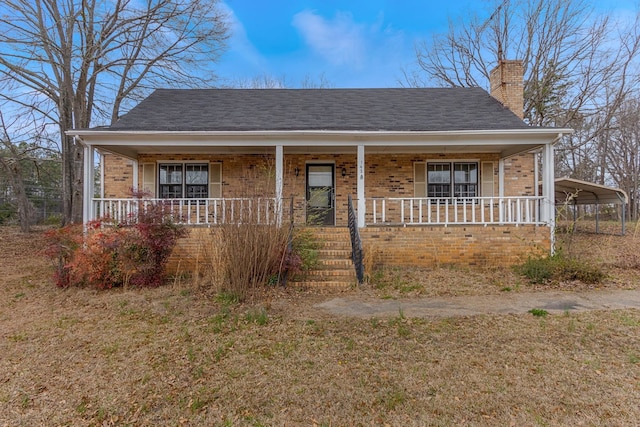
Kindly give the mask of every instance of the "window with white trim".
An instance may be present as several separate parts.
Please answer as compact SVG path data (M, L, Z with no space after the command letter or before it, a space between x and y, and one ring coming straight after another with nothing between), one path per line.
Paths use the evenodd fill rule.
M197 199L216 198L221 197L221 164L217 163L160 163L158 166L158 197L163 198L192 198Z
M419 162L414 163L414 193L415 197L443 198L469 198L478 196L479 167L478 162L461 162L429 162L425 163Z

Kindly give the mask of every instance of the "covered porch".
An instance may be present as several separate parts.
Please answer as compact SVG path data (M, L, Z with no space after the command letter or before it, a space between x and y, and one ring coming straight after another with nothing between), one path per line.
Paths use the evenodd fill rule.
M243 222L249 218L265 223L343 226L347 224L347 196L354 199L357 227L364 228L369 226L543 225L554 226L553 143L562 135L547 129L470 132L275 132L238 135L184 132L130 135L126 132L85 131L80 139L85 148L84 222L106 215L118 219L129 218L150 203L165 203L179 222L190 225L214 226L218 224ZM105 190L105 181L112 173L102 162L100 188L96 190L90 171L95 170L95 150L129 159L131 174L129 188L148 191L149 197L139 199ZM207 178L200 183L205 190L203 198L185 188L180 194L160 194L165 190L162 175L166 164L207 165ZM451 170L451 181L436 188L430 183L432 164L438 166L439 177ZM463 186L453 181L461 164L473 178ZM263 191L252 194L246 189L261 186ZM534 185L541 176L542 187ZM523 167L522 158L530 162Z

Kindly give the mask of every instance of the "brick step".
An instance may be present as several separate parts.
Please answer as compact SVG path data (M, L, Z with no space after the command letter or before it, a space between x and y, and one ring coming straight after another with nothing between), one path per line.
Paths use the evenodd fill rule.
M351 281L314 281L292 282L291 281L290 286L294 287L307 288L330 289L342 290L346 290L356 286L356 281L355 280Z
M328 269L315 269L308 272L305 276L306 278L313 277L324 277L347 276L355 276L355 270L346 268L330 268Z
M337 267L341 267L345 269L352 267L352 262L350 258L342 258L338 259L336 258L324 259L322 258L318 260L319 266L332 268Z
M311 230L311 234L317 239L320 240L324 239L331 240L337 239L344 240L342 239L350 240L350 234L348 229L343 229L335 228L337 229L315 230Z
M332 259L330 258L339 259L351 259L351 249L318 249L318 255L319 259Z
M318 265L314 270L310 271L302 278L298 281L291 281L292 286L301 286L315 288L348 289L352 287L356 284L357 280L351 259L351 246L349 230L345 227L338 228L334 227L327 227L325 228L314 228L310 230L317 242L319 247L318 251Z
M351 246L351 238L348 236L331 236L331 238L327 237L324 237L314 236L314 238L318 244L323 245L334 244L338 243Z
M336 238L337 239L333 239L329 240L330 239L317 240L317 242L318 246L323 247L331 247L340 246L346 248L351 248L351 245L350 240L346 239Z

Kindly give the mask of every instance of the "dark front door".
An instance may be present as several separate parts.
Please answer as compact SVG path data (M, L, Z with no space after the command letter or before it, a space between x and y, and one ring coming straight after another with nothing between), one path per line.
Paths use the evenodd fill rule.
M306 168L307 185L306 188L307 212L307 224L312 225L327 225L332 226L335 224L334 181L334 164L308 164Z

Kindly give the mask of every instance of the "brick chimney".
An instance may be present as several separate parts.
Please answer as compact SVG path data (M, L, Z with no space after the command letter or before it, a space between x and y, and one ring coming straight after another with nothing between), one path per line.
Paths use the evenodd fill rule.
M499 60L498 64L490 73L490 94L508 108L520 118L523 119L524 97L524 73L523 62L520 60Z

